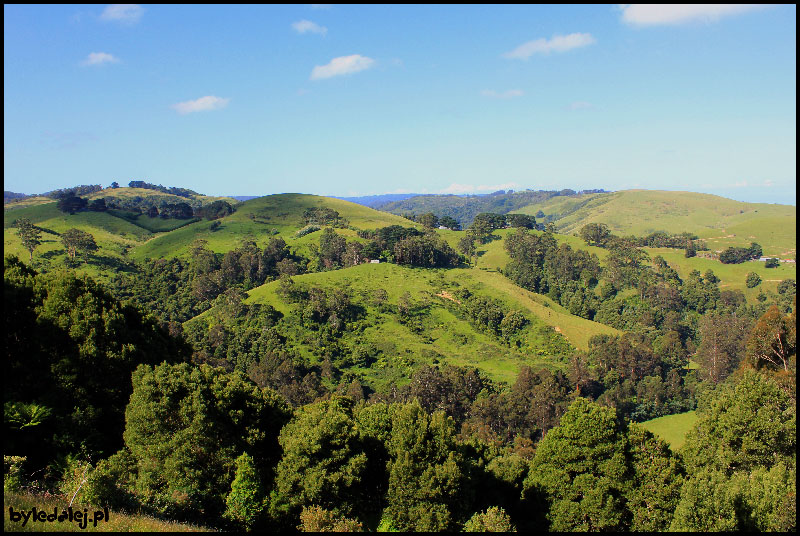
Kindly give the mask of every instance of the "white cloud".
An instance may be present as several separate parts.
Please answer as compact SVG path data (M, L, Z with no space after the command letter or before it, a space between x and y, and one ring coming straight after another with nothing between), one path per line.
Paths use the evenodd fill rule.
M205 96L195 100L182 102L173 105L172 108L183 115L195 112L215 110L225 108L231 99L227 98L223 98L215 96Z
M102 52L91 52L87 57L82 63L82 65L87 66L93 66L100 65L108 63L117 63L121 60L110 54Z
M524 43L513 50L504 54L503 57L511 59L526 59L535 54L542 54L546 55L552 52L564 52L576 48L587 46L595 43L596 41L590 34L584 33L575 33L564 36L556 35L550 40L542 38Z
M764 5L749 4L627 4L621 4L622 21L630 24L643 26L679 24L693 22L713 22L725 16L734 15L762 8Z
M482 96L490 98L501 99L508 99L523 96L524 92L519 89L513 89L500 92L493 90L483 90L480 92Z
M515 182L492 185L474 185L453 183L449 186L441 190L440 193L445 194L465 194L481 192L491 192L500 190L515 189L519 189L519 184Z
M356 54L356 55L345 56L334 58L327 65L321 66L315 66L312 71L310 79L315 80L330 78L336 76L350 74L362 71L371 68L375 63L373 59Z
M314 33L324 35L327 33L327 28L319 25L311 21L305 20L300 21L296 22L291 25L294 30L300 34L310 33Z
M106 7L100 17L101 20L110 21L115 21L127 23L133 23L138 22L145 10L139 5L135 4L113 4Z

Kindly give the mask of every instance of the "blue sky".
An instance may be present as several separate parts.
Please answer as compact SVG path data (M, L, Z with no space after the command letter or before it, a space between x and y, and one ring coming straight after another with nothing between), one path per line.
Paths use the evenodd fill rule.
M258 195L293 192L346 196L392 192L479 193L501 189L651 189L700 191L748 201L796 204L796 6L741 7L555 6L164 6L113 5L4 6L4 190L35 194L66 186L139 180L193 189L209 195Z

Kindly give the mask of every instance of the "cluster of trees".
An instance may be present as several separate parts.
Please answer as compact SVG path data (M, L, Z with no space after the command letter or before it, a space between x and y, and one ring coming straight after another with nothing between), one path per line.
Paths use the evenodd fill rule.
M636 247L687 249L687 257L695 256L697 251L709 250L704 241L698 239L697 235L687 232L673 234L663 231L657 231L641 237L631 235L623 237L613 235L607 225L602 223L590 223L582 227L579 232L579 236L589 245L601 247L617 247L624 245Z
M380 259L398 264L425 267L450 267L460 265L462 258L441 238L433 232L423 233L414 228L395 225L373 230L358 230L358 236L369 240L365 243L354 241L348 242L331 228L326 228L320 238L318 253L320 261L320 269L329 269L357 265L369 259Z
M166 187L145 182L146 181L130 181L128 185L129 187L134 188L146 189L158 191L164 193L187 198L193 198L202 195L192 190L178 187Z
M489 526L523 530L588 531L791 530L795 528L796 422L793 401L786 387L767 374L746 370L706 398L697 424L678 454L647 431L620 418L616 410L559 388L559 378L524 371L504 397L507 407L518 409L497 416L530 427L529 439L518 435L512 442L492 442L491 428L473 420L473 415L456 419L465 400L473 399L474 414L486 408L486 387L479 378L454 369L438 375L430 369L416 375L409 390L415 394L410 400L358 402L348 396L332 395L291 410L274 390L257 387L240 374L200 365L140 366L133 374L133 389L127 409L123 448L92 470L80 497L95 504L141 508L170 517L243 530L391 529L405 531L448 531Z
M302 216L304 224L308 225L310 224L322 226L328 225L335 227L346 227L350 224L347 220L341 217L338 211L327 207L316 207L305 209Z
M456 231L461 230L461 226L459 222L450 216L444 216L440 217L432 212L429 212L415 216L412 214L406 215L406 217L423 225L427 229L435 229L441 227Z
M762 247L756 243L751 243L750 248L730 247L720 253L719 260L724 264L739 264L752 259L759 259L763 253Z
M65 197L89 195L102 190L103 189L101 185L97 184L98 185L80 185L69 188L59 189L48 192L42 195L58 200Z

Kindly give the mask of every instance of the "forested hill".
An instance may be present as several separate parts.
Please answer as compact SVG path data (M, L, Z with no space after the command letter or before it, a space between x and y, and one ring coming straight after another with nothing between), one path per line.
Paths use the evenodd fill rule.
M562 196L570 197L580 195L573 190L567 189L559 191L540 191L526 190L522 191L502 190L489 194L481 195L420 195L402 200L385 203L374 208L400 215L411 214L416 216L431 212L440 217L448 216L459 222L463 228L469 227L478 213L493 213L504 214L517 211L523 207L536 203L541 203L555 197Z
M378 208L389 203L401 201L410 198L421 195L423 194L407 193L409 194L386 194L362 196L350 197L344 197L332 196L332 197L348 201L372 208Z

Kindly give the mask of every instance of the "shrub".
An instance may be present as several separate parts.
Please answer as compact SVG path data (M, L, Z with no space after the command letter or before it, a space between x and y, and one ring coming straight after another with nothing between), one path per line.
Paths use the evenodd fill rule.
M474 514L463 527L463 532L517 532L508 515L502 507L492 507L483 512Z

